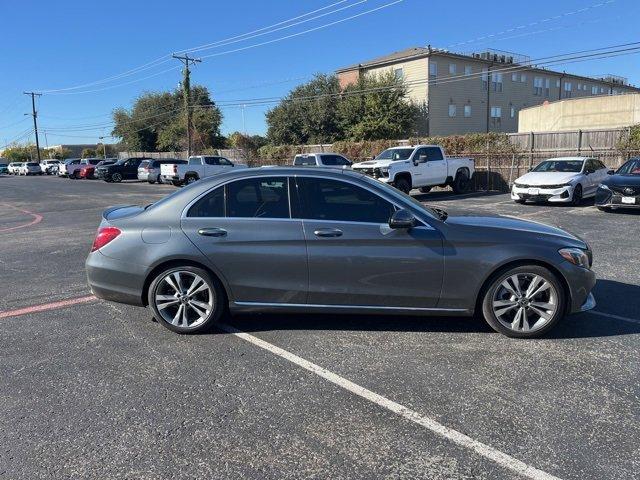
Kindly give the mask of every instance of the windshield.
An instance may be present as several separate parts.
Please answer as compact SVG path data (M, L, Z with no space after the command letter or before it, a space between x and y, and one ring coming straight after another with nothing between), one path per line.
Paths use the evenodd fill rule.
M582 171L583 163L585 163L581 160L548 160L541 163L535 167L532 171L535 172L557 172L578 173Z
M627 162L620 167L616 173L620 175L633 175L640 176L640 159L634 159Z
M394 148L392 149L388 149L379 154L375 159L378 160L405 160L409 158L414 150L413 148Z

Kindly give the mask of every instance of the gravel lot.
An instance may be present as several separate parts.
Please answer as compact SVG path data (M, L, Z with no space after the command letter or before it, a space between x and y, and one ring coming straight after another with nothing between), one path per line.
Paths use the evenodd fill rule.
M89 478L391 478L472 479L521 478L511 467L411 419L326 378L329 374L351 382L424 418L452 429L535 469L523 472L531 478L632 479L640 470L640 213L601 213L589 204L579 207L516 205L504 194L476 194L458 197L444 191L418 196L419 200L439 205L454 215L511 215L560 226L585 238L593 246L599 280L594 293L598 304L596 311L569 317L544 340L518 341L493 333L482 321L474 319L306 315L237 317L226 320L234 329L251 334L254 343L228 329L201 336L177 336L153 322L148 310L90 300L53 310L12 315L5 312L88 295L83 264L104 208L116 204L153 202L175 188L132 182L120 184L52 178L0 176L0 378L0 478ZM324 376L292 362L293 354L327 370ZM291 358L260 348L259 339L284 351Z

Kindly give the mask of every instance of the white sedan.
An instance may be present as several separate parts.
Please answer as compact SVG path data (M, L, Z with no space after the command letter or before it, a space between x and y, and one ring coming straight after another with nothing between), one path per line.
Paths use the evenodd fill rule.
M530 172L516 179L511 191L511 199L518 203L524 203L528 200L536 202L547 202L570 203L578 206L584 198L595 196L599 183L606 178L609 170L602 162L596 159L583 157L564 157L545 160L533 168Z

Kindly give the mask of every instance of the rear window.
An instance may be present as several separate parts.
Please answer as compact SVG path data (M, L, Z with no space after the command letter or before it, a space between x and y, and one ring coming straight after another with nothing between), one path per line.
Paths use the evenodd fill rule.
M141 162L139 167L142 168L147 167L151 162L147 160L145 160Z
M38 163L30 162L25 165L30 166L32 167L40 165Z
M315 156L310 156L306 155L306 156L299 155L294 158L294 166L303 166L316 165L316 161Z

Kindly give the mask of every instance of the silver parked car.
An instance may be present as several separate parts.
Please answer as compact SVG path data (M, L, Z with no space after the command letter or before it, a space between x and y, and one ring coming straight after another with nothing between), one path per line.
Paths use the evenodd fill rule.
M335 153L329 153L324 152L320 153L299 154L294 157L293 166L316 166L321 167L342 169L345 168L350 168L354 164L343 156Z
M188 160L174 159L148 159L142 161L138 167L137 174L138 180L147 182L152 184L157 183L163 183L160 170L162 164L186 164Z
M448 217L443 210L426 206L386 184L347 170L296 168L259 168L236 170L199 181L147 207L123 206L106 209L86 265L89 285L96 297L151 308L159 322L175 332L198 332L210 327L226 311L263 311L371 313L465 316L481 313L493 329L512 337L536 337L548 331L566 314L591 309L596 305L591 292L596 280L591 268L592 252L584 240L557 228L523 220L500 217Z

